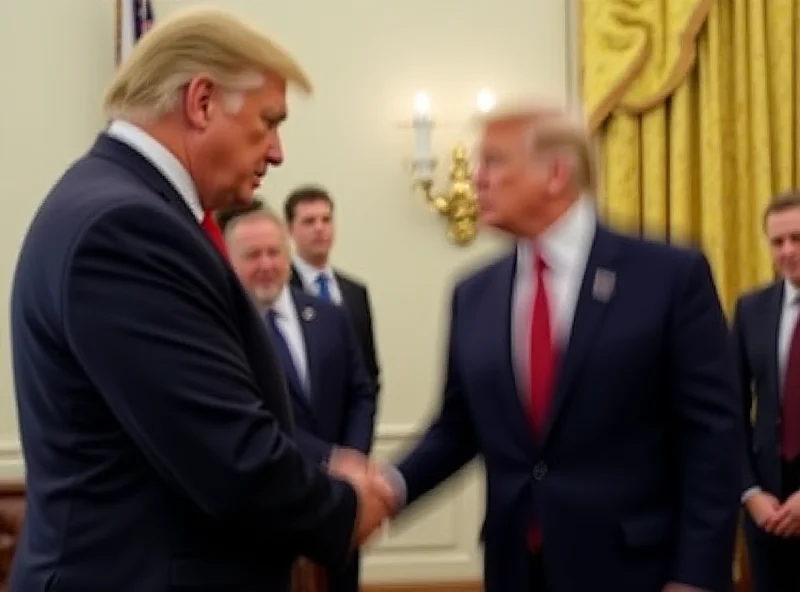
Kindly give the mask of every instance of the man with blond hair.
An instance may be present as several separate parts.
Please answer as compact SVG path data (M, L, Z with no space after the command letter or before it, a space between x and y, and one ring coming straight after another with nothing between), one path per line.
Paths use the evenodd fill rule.
M616 234L598 222L594 203L595 165L586 131L562 112L525 106L495 111L483 123L476 182L482 224L514 236L516 249L457 284L452 299L449 349L441 411L416 447L394 470L383 470L396 489L398 506L414 503L478 455L486 466L487 503L483 532L486 592L568 592L598 590L625 592L697 590L730 591L739 493L740 407L725 321L707 262L701 253Z
M356 454L332 455L326 468L305 458L292 439L292 416L280 363L263 323L225 258L224 242L208 212L224 206L248 204L266 171L284 160L277 130L287 114L286 93L289 84L309 92L310 80L290 56L257 30L222 10L194 9L164 21L147 34L115 76L104 102L111 124L87 154L69 168L40 206L21 248L12 293L13 360L22 443L26 463L28 511L11 577L11 591L58 590L62 592L153 592L182 589L256 592L288 590L292 563L300 554L334 569L348 564L355 546L385 518L385 503Z

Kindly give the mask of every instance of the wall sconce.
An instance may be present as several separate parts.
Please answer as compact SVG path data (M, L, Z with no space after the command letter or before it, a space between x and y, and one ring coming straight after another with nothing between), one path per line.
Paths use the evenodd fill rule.
M447 220L448 229L447 233L450 240L460 246L468 245L476 238L478 213L476 194L469 162L469 152L464 142L458 142L452 150L449 182L443 191L436 191L433 186L437 161L432 152L431 138L434 125L429 95L419 91L414 98L414 114L412 123L415 137L415 153L413 161L413 174L415 187L419 189L430 206ZM477 105L479 112L487 112L494 108L495 101L493 93L487 89L478 94Z

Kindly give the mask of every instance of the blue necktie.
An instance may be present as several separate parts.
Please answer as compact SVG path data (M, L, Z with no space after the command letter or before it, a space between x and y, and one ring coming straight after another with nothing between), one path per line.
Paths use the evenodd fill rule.
M268 319L269 323L283 368L290 383L293 381L300 389L304 393L303 381L301 380L292 356L287 342L277 323L277 312L271 309L268 312Z
M329 280L328 276L324 273L320 273L316 278L316 282L319 290L318 294L319 298L327 302L331 302L332 299L329 287Z

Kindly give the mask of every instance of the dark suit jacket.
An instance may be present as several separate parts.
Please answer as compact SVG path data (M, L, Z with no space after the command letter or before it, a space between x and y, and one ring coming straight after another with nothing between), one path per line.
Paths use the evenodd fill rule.
M136 151L102 134L91 150L65 173L37 212L22 247L14 280L11 307L14 375L27 479L28 512L12 574L11 591L57 590L63 592L206 590L245 591L288 590L291 564L300 553L325 564L343 565L348 561L357 501L352 487L331 479L301 453L291 438L291 412L278 361L265 328L235 276L168 181Z
M487 592L521 592L529 589L530 552L526 541L530 524L535 521L542 529L546 578L552 591L593 590L605 583L617 592L660 592L667 581L678 581L716 592L730 590L740 487L737 451L741 438L741 415L727 328L707 263L703 255L619 235L598 227L578 299L568 350L563 352L551 414L542 441L533 439L523 400L528 396L515 383L511 351L511 302L516 257L512 253L458 284L453 297L446 381L441 411L416 448L398 465L407 485L408 500L412 503L479 454L486 467L487 504L482 536L485 546L485 584ZM594 282L598 271L614 273L614 290L607 301L595 293Z
M291 288L291 293L303 334L310 378L310 397L297 381L296 374L287 371L288 383L297 430L297 440L301 448L319 463L327 460L333 444L357 449L367 455L372 448L376 407L375 387L366 370L360 348L346 312L337 306L322 301L295 288Z
M784 282L780 281L742 296L736 303L732 330L737 358L742 398L743 421L746 435L743 458L743 475L742 492L756 485L780 498L782 491L780 432L781 404L778 353L778 334L784 298ZM756 403L755 423L750 422L754 394Z
M375 383L377 394L381 387L380 376L380 369L375 341L370 299L368 291L365 285L335 269L334 274L342 295L343 303L351 318L355 332L362 350L364 360L368 373ZM293 287L301 290L305 288L296 268L292 267L292 273L290 282Z

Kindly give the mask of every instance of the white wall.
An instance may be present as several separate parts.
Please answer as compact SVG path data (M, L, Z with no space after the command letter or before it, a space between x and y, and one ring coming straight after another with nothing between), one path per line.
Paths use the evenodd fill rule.
M484 236L466 250L448 244L442 224L411 190L407 169L412 135L401 126L409 120L412 97L419 88L430 92L435 112L450 124L435 135L435 150L444 158L455 139L470 139L463 120L472 112L477 91L487 86L498 95L538 93L568 101L573 95L569 9L565 0L404 0L290 0L229 0L219 3L257 22L292 50L312 75L317 91L313 100L295 102L285 130L286 166L271 173L263 193L277 205L296 183L319 182L330 188L337 202L338 241L335 260L344 268L368 281L372 294L385 387L376 453L383 457L412 443L438 400L450 285L459 272L499 250L501 241ZM99 108L101 92L113 69L113 0L27 0L0 2L0 45L2 89L0 96L0 191L2 198L0 245L0 309L7 310L9 283L19 245L32 212L66 165L85 150L103 123ZM365 571L367 580L451 579L476 578L480 572L480 555L476 540L482 512L482 487L474 471L441 493L423 516L384 539L368 552ZM0 479L22 475L15 421L7 317L0 316ZM155 0L156 18L195 0Z

